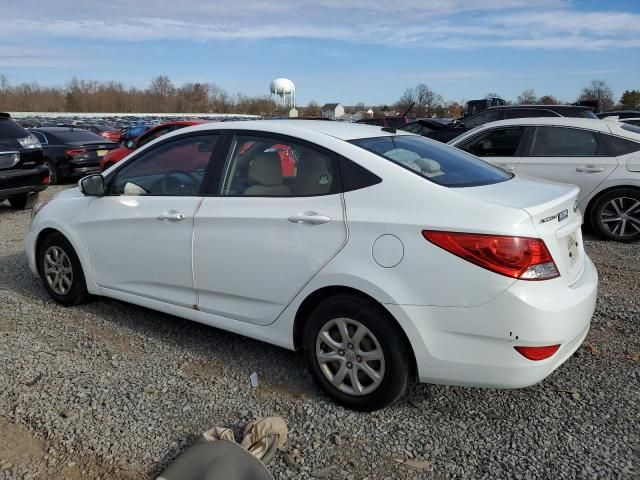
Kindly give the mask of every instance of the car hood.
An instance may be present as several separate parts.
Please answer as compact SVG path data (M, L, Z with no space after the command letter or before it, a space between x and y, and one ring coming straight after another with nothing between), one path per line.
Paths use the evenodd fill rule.
M79 187L72 187L74 188L69 188L56 193L52 198L52 200L62 198L81 197L85 195L80 191Z

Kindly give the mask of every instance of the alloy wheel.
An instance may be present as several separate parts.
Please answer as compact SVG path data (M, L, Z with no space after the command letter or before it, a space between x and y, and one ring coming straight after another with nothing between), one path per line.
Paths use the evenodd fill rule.
M602 208L600 216L600 221L606 231L615 236L620 237L628 237L640 233L640 200L630 197L615 197L605 204Z
M73 284L73 269L69 258L63 249L58 246L52 245L46 251L44 257L44 273L48 286L57 294L63 296L68 294Z
M349 395L361 396L369 394L379 387L384 377L385 371L385 357L380 343L373 333L364 325L356 320L345 318L335 318L325 323L318 333L316 341L316 359L321 371L325 377L335 388Z

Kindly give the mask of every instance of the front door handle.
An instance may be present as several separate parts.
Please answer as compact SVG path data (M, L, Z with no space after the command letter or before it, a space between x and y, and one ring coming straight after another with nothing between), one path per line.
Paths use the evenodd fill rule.
M305 212L303 213L299 213L288 217L288 221L299 224L304 223L314 225L318 225L330 222L331 221L330 217L320 215L315 212Z
M576 168L576 171L582 173L600 173L605 171L606 170L602 167L590 166L581 166Z
M158 220L175 222L184 220L186 217L186 215L180 212L178 212L174 210L170 210L158 216L157 217Z

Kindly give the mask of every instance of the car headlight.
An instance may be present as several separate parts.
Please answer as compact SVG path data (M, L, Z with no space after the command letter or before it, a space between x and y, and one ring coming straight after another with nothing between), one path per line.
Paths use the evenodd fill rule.
M37 214L50 200L46 200L46 201L37 202L32 208L31 213L31 218L33 221L33 219Z
M19 138L18 141L23 148L28 149L35 149L42 148L42 147L39 141L35 135L31 134L28 136L23 138Z

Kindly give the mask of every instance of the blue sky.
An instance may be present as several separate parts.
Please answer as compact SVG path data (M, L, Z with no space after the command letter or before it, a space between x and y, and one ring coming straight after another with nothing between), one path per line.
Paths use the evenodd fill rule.
M177 85L192 81L214 82L230 93L267 94L271 79L284 76L296 83L298 103L304 105L309 101L376 104L396 102L405 89L423 81L449 101L477 98L493 91L510 100L527 88L534 88L538 95L550 94L567 101L574 101L581 88L593 79L603 79L611 85L617 100L624 89L640 89L640 1L550 0L243 0L235 2L214 0L0 0L0 71L13 83L33 80L46 85L63 85L74 75L84 79L120 81L129 86L146 87L153 76L166 73Z

